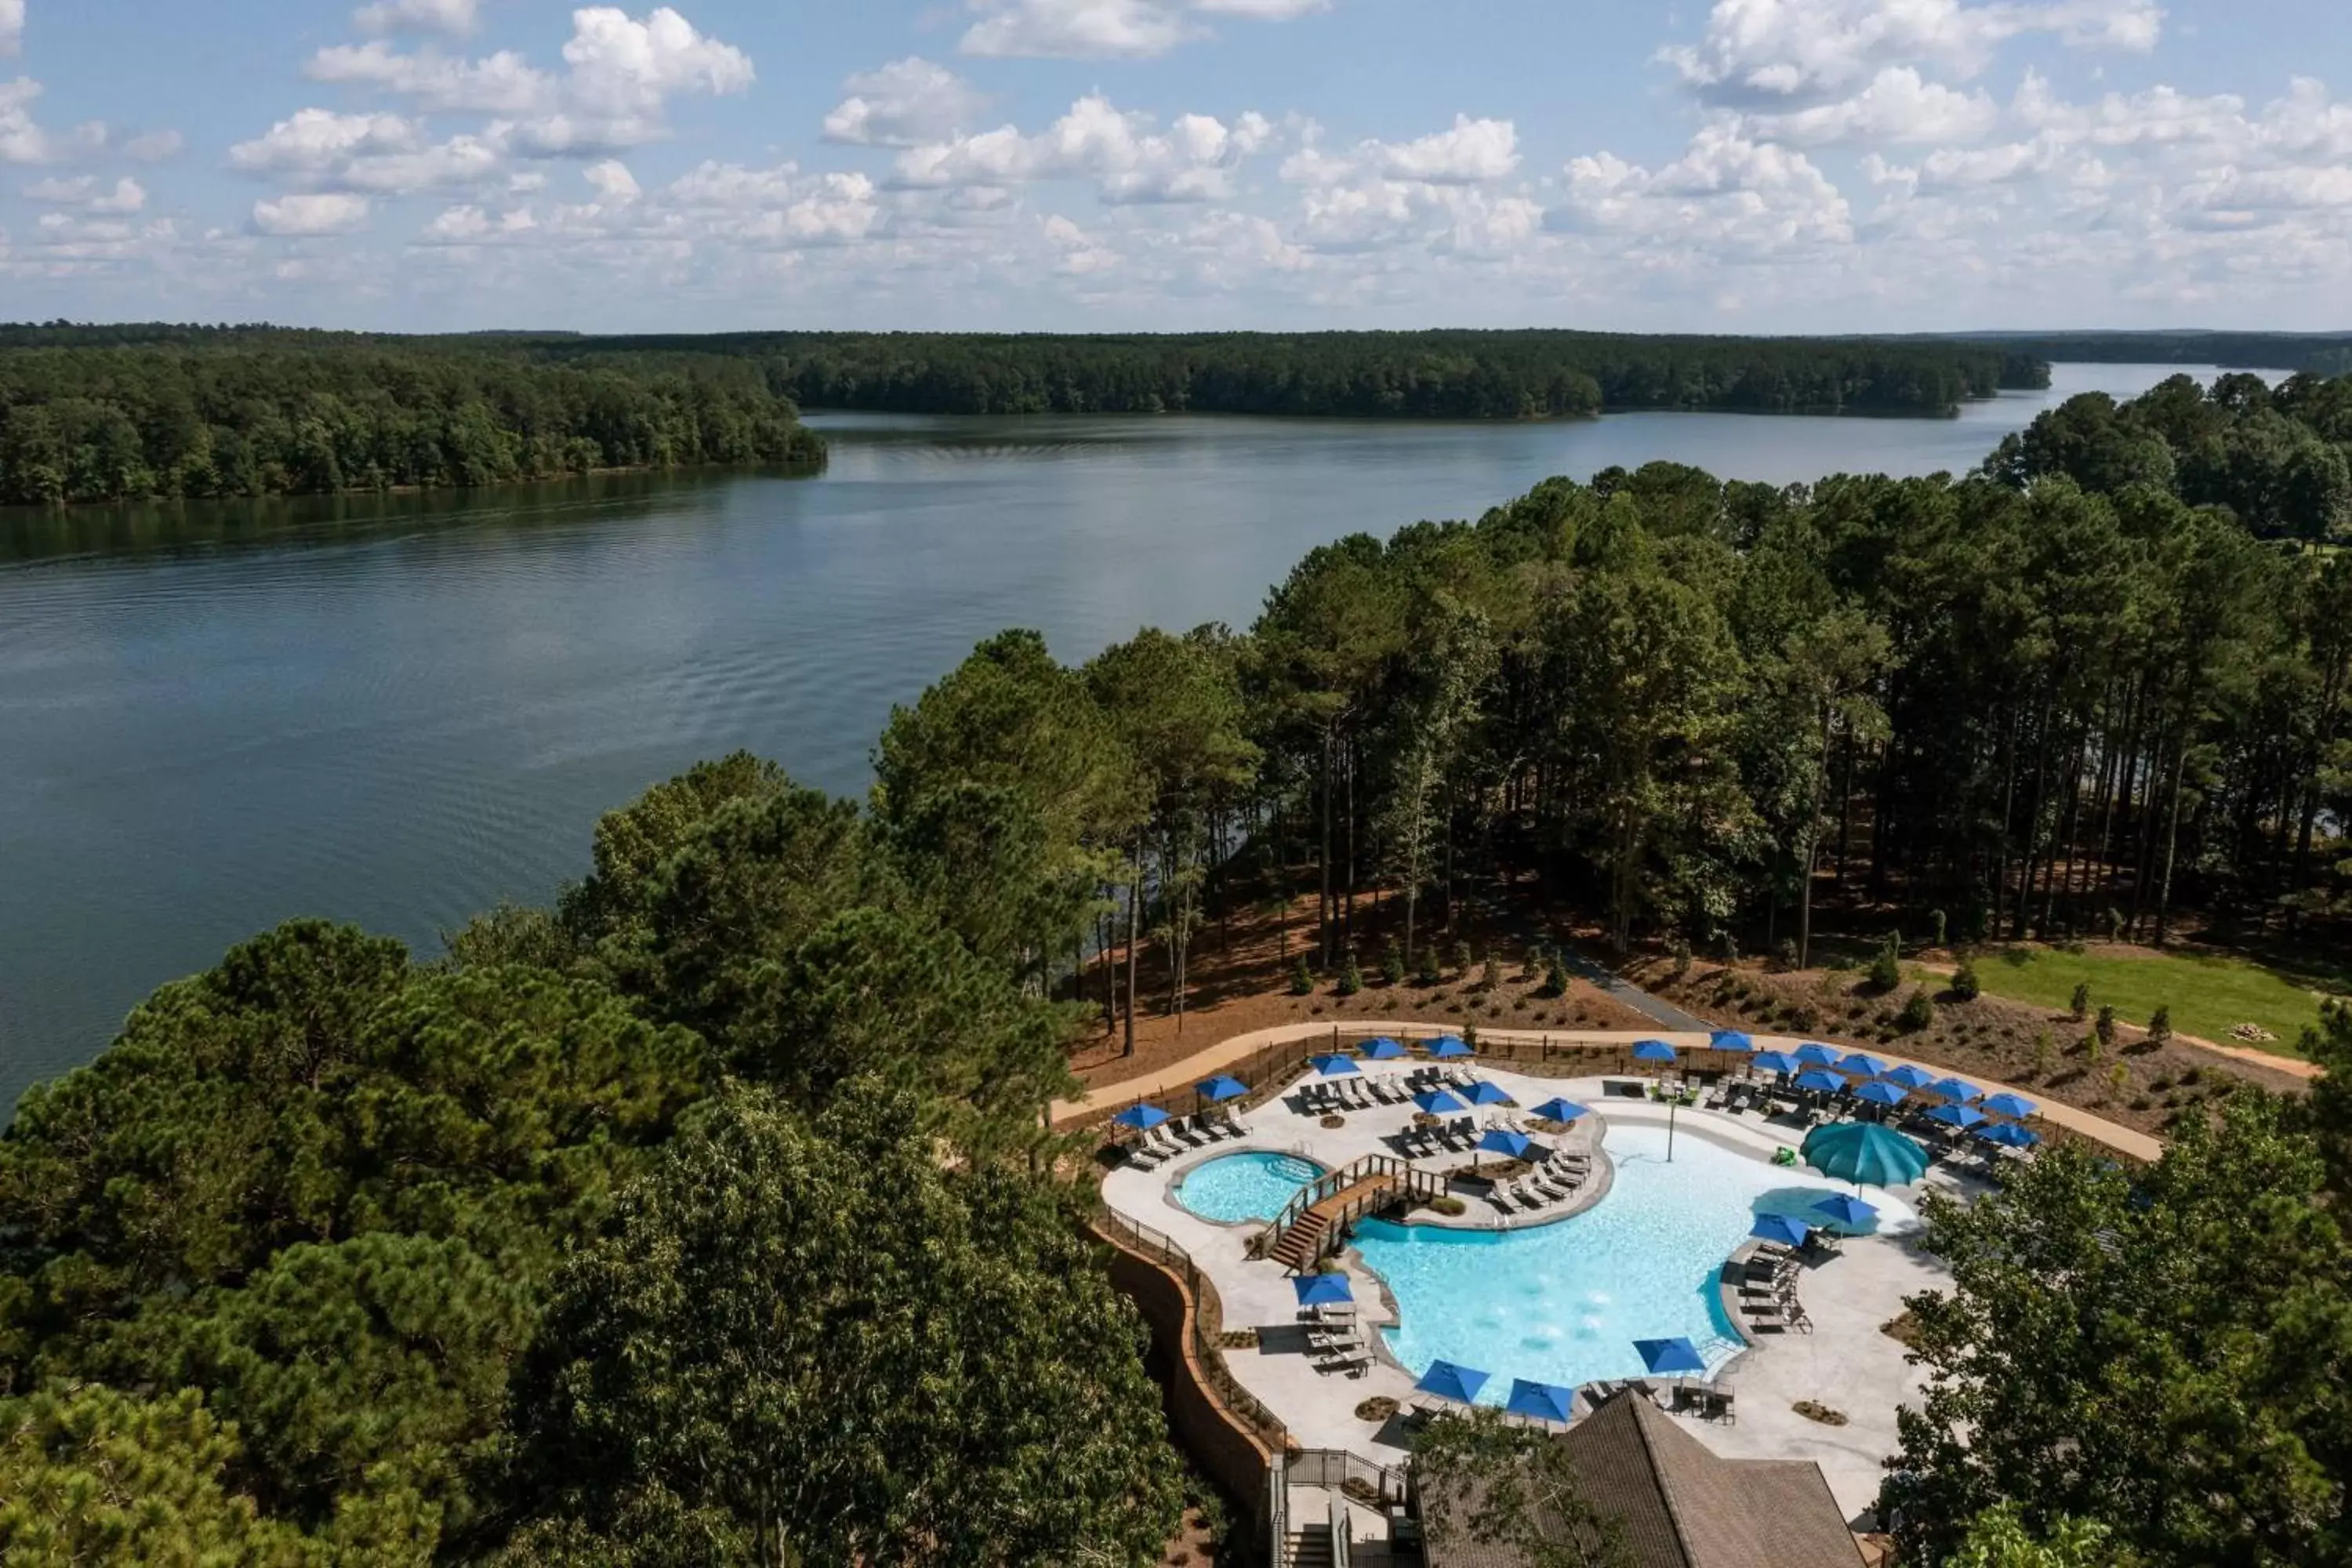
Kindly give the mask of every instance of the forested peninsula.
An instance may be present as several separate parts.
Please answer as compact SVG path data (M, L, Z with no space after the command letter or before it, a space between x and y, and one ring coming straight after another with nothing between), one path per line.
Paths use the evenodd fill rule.
M16 329L0 335L0 504L51 505L166 498L232 498L479 486L602 470L757 463L808 468L823 461L824 445L756 365L723 357L646 354L562 365L525 354L437 346L438 342L261 331L176 334Z
M1981 345L1849 340L1623 336L1557 331L1441 331L1101 336L805 333L744 334L720 338L586 340L576 352L593 353L642 348L743 353L769 365L771 376L805 406L950 414L1214 413L1272 416L1511 419L1576 416L1634 410L1942 416L2005 387L2047 386L2049 366L2035 359Z
M1767 488L1664 465L1549 483L1479 519L1342 539L1304 558L1248 630L1146 631L1071 667L1030 631L998 635L887 724L869 800L834 800L745 755L697 765L598 825L583 879L549 908L487 911L429 961L356 929L294 921L154 994L96 1063L27 1093L0 1143L0 1559L47 1562L719 1568L739 1563L1156 1563L1188 1499L1135 1314L1076 1227L1091 1194L1040 1111L1072 1087L1066 1048L1137 1011L1184 1007L1190 948L1272 890L1319 910L1297 982L1328 998L1362 984L1358 915L1375 890L1402 905L1407 954L1481 899L1542 930L1589 919L1619 948L1802 949L1823 921L1853 936L1951 924L1958 940L2285 928L2340 952L2352 912L2352 555L2265 542L2345 530L2342 485L2318 514L2264 511L2287 486L2192 502L2209 447L2252 472L2284 431L2295 473L2334 469L2352 384L2305 379L2069 404L1974 475ZM2340 1220L2352 1184L2352 1011L2332 1007L2302 1048L2336 1068L2305 1100L2244 1089L2172 1111L2173 1154L2147 1173L2063 1148L1939 1233L1955 1282L1919 1310L1930 1390L1889 1467L1906 1562L1947 1563L1979 1523L2100 1531L2144 1568L2342 1561L2352 1545L2352 1247ZM2107 1072L2053 1066L2040 1093L2099 1095Z
M0 326L0 504L35 505L471 487L601 470L761 463L808 468L824 460L822 439L798 423L798 406L947 414L1167 413L1494 419L1591 416L1613 408L1938 416L2004 387L2047 385L2048 365L2025 354L1961 342L1626 337L1559 331L1265 334L1125 337L790 333L647 338L511 333L415 338L246 327L58 325Z

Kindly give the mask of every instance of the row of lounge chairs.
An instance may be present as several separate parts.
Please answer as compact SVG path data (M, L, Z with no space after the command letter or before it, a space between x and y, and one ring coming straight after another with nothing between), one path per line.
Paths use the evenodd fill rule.
M1397 1146L1409 1158L1422 1158L1441 1152L1468 1152L1475 1149L1482 1131L1472 1116L1462 1117L1432 1126L1408 1126L1397 1135Z
M1353 1378L1367 1374L1373 1360L1353 1307L1334 1305L1301 1310L1298 1320L1305 1324L1313 1369L1321 1374L1344 1373Z
M1366 1110L1406 1103L1412 1098L1398 1079L1390 1075L1309 1080L1301 1090L1301 1098L1308 1111L1328 1111Z
M1403 1076L1402 1082L1408 1089L1415 1093L1442 1089L1469 1089L1475 1080L1475 1075L1466 1068L1436 1064L1430 1064L1416 1068Z
M1168 1160L1223 1141L1245 1137L1245 1129L1232 1120L1204 1112L1195 1116L1174 1119L1149 1131L1127 1146L1126 1163L1139 1169L1150 1170Z
M1629 1392L1638 1397L1648 1398L1668 1412L1685 1411L1705 1419L1736 1423L1736 1394L1726 1389L1679 1380L1661 1384L1643 1378L1620 1381L1601 1381L1584 1385L1580 1392L1588 1405L1593 1407L1619 1394Z
M1743 1322L1749 1329L1773 1332L1811 1331L1811 1324L1798 1299L1796 1286L1801 1271L1797 1255L1782 1247L1761 1247L1744 1263L1737 1297Z
M1591 1161L1588 1154L1555 1151L1536 1162L1532 1173L1516 1180L1496 1184L1489 1190L1488 1202L1501 1213L1538 1212L1568 1199L1580 1190L1591 1175Z

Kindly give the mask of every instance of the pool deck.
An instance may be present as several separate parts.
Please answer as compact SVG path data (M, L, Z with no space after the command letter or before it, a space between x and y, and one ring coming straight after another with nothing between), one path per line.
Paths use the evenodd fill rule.
M1286 1270L1273 1261L1249 1259L1245 1244L1263 1226L1214 1224L1186 1212L1171 1195L1176 1176L1222 1155L1249 1150L1278 1150L1335 1169L1366 1154L1397 1154L1388 1139L1412 1121L1412 1104L1349 1112L1342 1128L1326 1130L1292 1089L1242 1118L1249 1135L1192 1152L1149 1173L1121 1166L1105 1176L1102 1194L1114 1209L1175 1239L1216 1282L1226 1330L1259 1329L1259 1347L1224 1352L1232 1373L1281 1418L1300 1447L1348 1449L1377 1463L1395 1463L1406 1451L1399 1423L1358 1420L1355 1406L1376 1394L1409 1404L1414 1379L1388 1355L1376 1326L1394 1321L1393 1303L1351 1247L1344 1258L1375 1361L1361 1377L1314 1372ZM1850 1519L1869 1508L1879 1488L1883 1458L1896 1448L1895 1406L1918 1400L1923 1380L1880 1326L1900 1314L1903 1297L1942 1282L1941 1268L1909 1243L1909 1209L1924 1187L1892 1189L1889 1234L1845 1239L1841 1256L1809 1268L1799 1292L1814 1331L1766 1336L1717 1371L1714 1383L1738 1394L1737 1423L1685 1421L1725 1457L1815 1459ZM1605 1123L1665 1125L1667 1108L1643 1100L1606 1097L1602 1079L1535 1079L1480 1064L1473 1068L1528 1106L1561 1094L1594 1107L1560 1142L1580 1148L1598 1142ZM1797 1145L1801 1127L1685 1109L1675 1117L1679 1136L1698 1137L1768 1163L1775 1149ZM1501 1215L1470 1188L1459 1226L1520 1228L1551 1222L1603 1199L1605 1178L1599 1171L1584 1195L1545 1215ZM1848 1426L1824 1426L1794 1414L1793 1405L1806 1399L1847 1414ZM1423 1066L1412 1060L1364 1066L1367 1076ZM1450 1171L1469 1159L1450 1153L1416 1163ZM1950 1186L1954 1178L1937 1170L1927 1182Z

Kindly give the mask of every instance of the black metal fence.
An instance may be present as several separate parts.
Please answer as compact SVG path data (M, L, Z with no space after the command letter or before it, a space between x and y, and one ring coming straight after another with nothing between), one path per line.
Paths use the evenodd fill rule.
M1233 1376L1219 1341L1223 1331L1222 1302L1212 1281L1182 1247L1164 1233L1138 1223L1105 1205L1097 1206L1095 1218L1098 1227L1126 1247L1161 1265L1184 1281L1192 1303L1192 1351L1212 1392L1222 1404L1278 1456L1290 1447L1287 1426Z

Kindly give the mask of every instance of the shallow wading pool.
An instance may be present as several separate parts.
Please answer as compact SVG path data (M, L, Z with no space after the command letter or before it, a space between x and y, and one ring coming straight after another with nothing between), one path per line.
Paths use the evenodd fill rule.
M1275 1152L1256 1151L1223 1154L1185 1173L1173 1191L1178 1204L1202 1218L1226 1224L1272 1221L1300 1189L1323 1173L1323 1166L1299 1156Z

